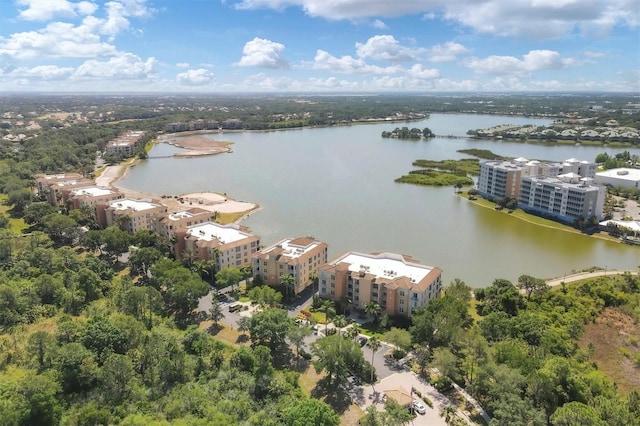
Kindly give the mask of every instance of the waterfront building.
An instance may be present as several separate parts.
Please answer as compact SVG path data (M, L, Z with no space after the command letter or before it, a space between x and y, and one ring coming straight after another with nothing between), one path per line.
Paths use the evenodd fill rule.
M196 258L215 261L217 270L227 267L242 267L251 265L251 255L259 250L260 242L259 237L250 233L246 227L233 223L223 225L210 221L204 223L191 226L176 232L175 254L177 258L181 258L187 249Z
M168 213L159 220L158 232L162 235L169 238L176 234L180 230L186 229L191 226L215 220L215 213L198 207L192 207Z
M576 219L581 218L587 219L592 217L601 218L604 203L605 187L593 185L593 178L582 178L574 173L567 173L556 177L542 176L530 176L522 178L522 186L518 204L523 210L554 218L572 225Z
M282 276L291 275L294 279L294 294L298 294L312 283L311 276L318 273L319 268L327 262L327 244L308 237L288 238L284 239L268 247L262 249L252 255L252 268L254 277L259 275L265 283L271 286L280 286Z
M407 256L387 252L383 253L366 254L355 252L347 252L321 267L319 275L319 296L336 301L347 300L357 309L363 309L367 303L374 301L380 305L383 312L391 315L410 316L415 309L425 306L432 300L440 296L442 288L441 277L442 271L436 267L422 265L417 261Z
M110 202L124 198L124 195L116 189L94 186L74 189L71 193L70 196L71 207L74 209L88 209L92 214L94 219L102 226L106 226L106 209Z
M480 163L480 172L477 184L477 189L480 194L485 197L508 198L518 198L520 190L520 182L523 171L523 166L515 162L499 161L486 161Z
M105 150L106 154L113 155L120 158L130 157L134 155L138 146L139 141L144 137L145 133L144 131L128 131L118 137L109 141L106 146Z
M597 164L594 162L590 162L585 160L581 161L573 158L563 161L560 173L562 174L573 173L580 175L582 177L591 178L595 178L597 168Z
M640 188L640 169L622 168L616 168L596 173L595 178L596 183L603 185L619 186L633 188Z
M52 205L57 205L61 202L66 202L71 192L77 189L96 185L93 181L86 178L80 174L74 173L52 174L54 175L39 174L35 175L35 180L37 184L38 195L42 198L44 198Z
M139 231L144 230L153 232L157 231L159 219L167 214L167 207L161 204L145 199L134 200L132 199L124 198L109 202L105 210L105 222L103 226L107 227L115 224L131 234L134 234Z

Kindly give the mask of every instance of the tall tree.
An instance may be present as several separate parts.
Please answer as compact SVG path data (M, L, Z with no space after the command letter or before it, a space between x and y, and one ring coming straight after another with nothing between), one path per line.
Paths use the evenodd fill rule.
M372 351L371 364L373 365L376 352L380 348L382 344L379 339L375 336L373 336L368 339L366 346ZM374 381L374 370L372 367L371 372L371 377L370 379L373 387Z

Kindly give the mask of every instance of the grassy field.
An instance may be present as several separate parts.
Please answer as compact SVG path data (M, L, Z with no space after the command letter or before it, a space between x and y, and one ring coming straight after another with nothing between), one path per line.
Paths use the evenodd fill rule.
M8 196L7 194L0 194L0 213L4 214L9 220L10 228L13 233L17 234L21 234L29 228L22 218L13 218L9 215L8 211L10 210L10 206L7 206L6 203Z
M640 360L640 327L630 316L618 309L608 307L596 318L595 322L587 324L583 334L579 341L580 347L588 351L591 343L592 355L591 360L597 364L599 369L612 381L616 383L619 390L624 394L628 394L631 390L640 389L640 369L634 364L634 360Z

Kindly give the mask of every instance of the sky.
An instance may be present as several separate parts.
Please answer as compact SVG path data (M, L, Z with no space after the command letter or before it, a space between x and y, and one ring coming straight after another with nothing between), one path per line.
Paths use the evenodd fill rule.
M543 91L592 92L596 91L640 93L640 0L109 0L0 0L0 92L106 92L279 93L486 92Z

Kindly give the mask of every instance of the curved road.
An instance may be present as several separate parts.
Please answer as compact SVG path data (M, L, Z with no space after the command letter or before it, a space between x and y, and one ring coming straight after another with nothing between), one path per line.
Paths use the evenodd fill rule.
M626 270L605 270L607 269L593 272L584 272L568 275L561 278L557 278L546 280L546 284L551 287L560 285L563 283L567 283L593 278L610 275L622 275L626 273L633 275L638 275L638 271Z

